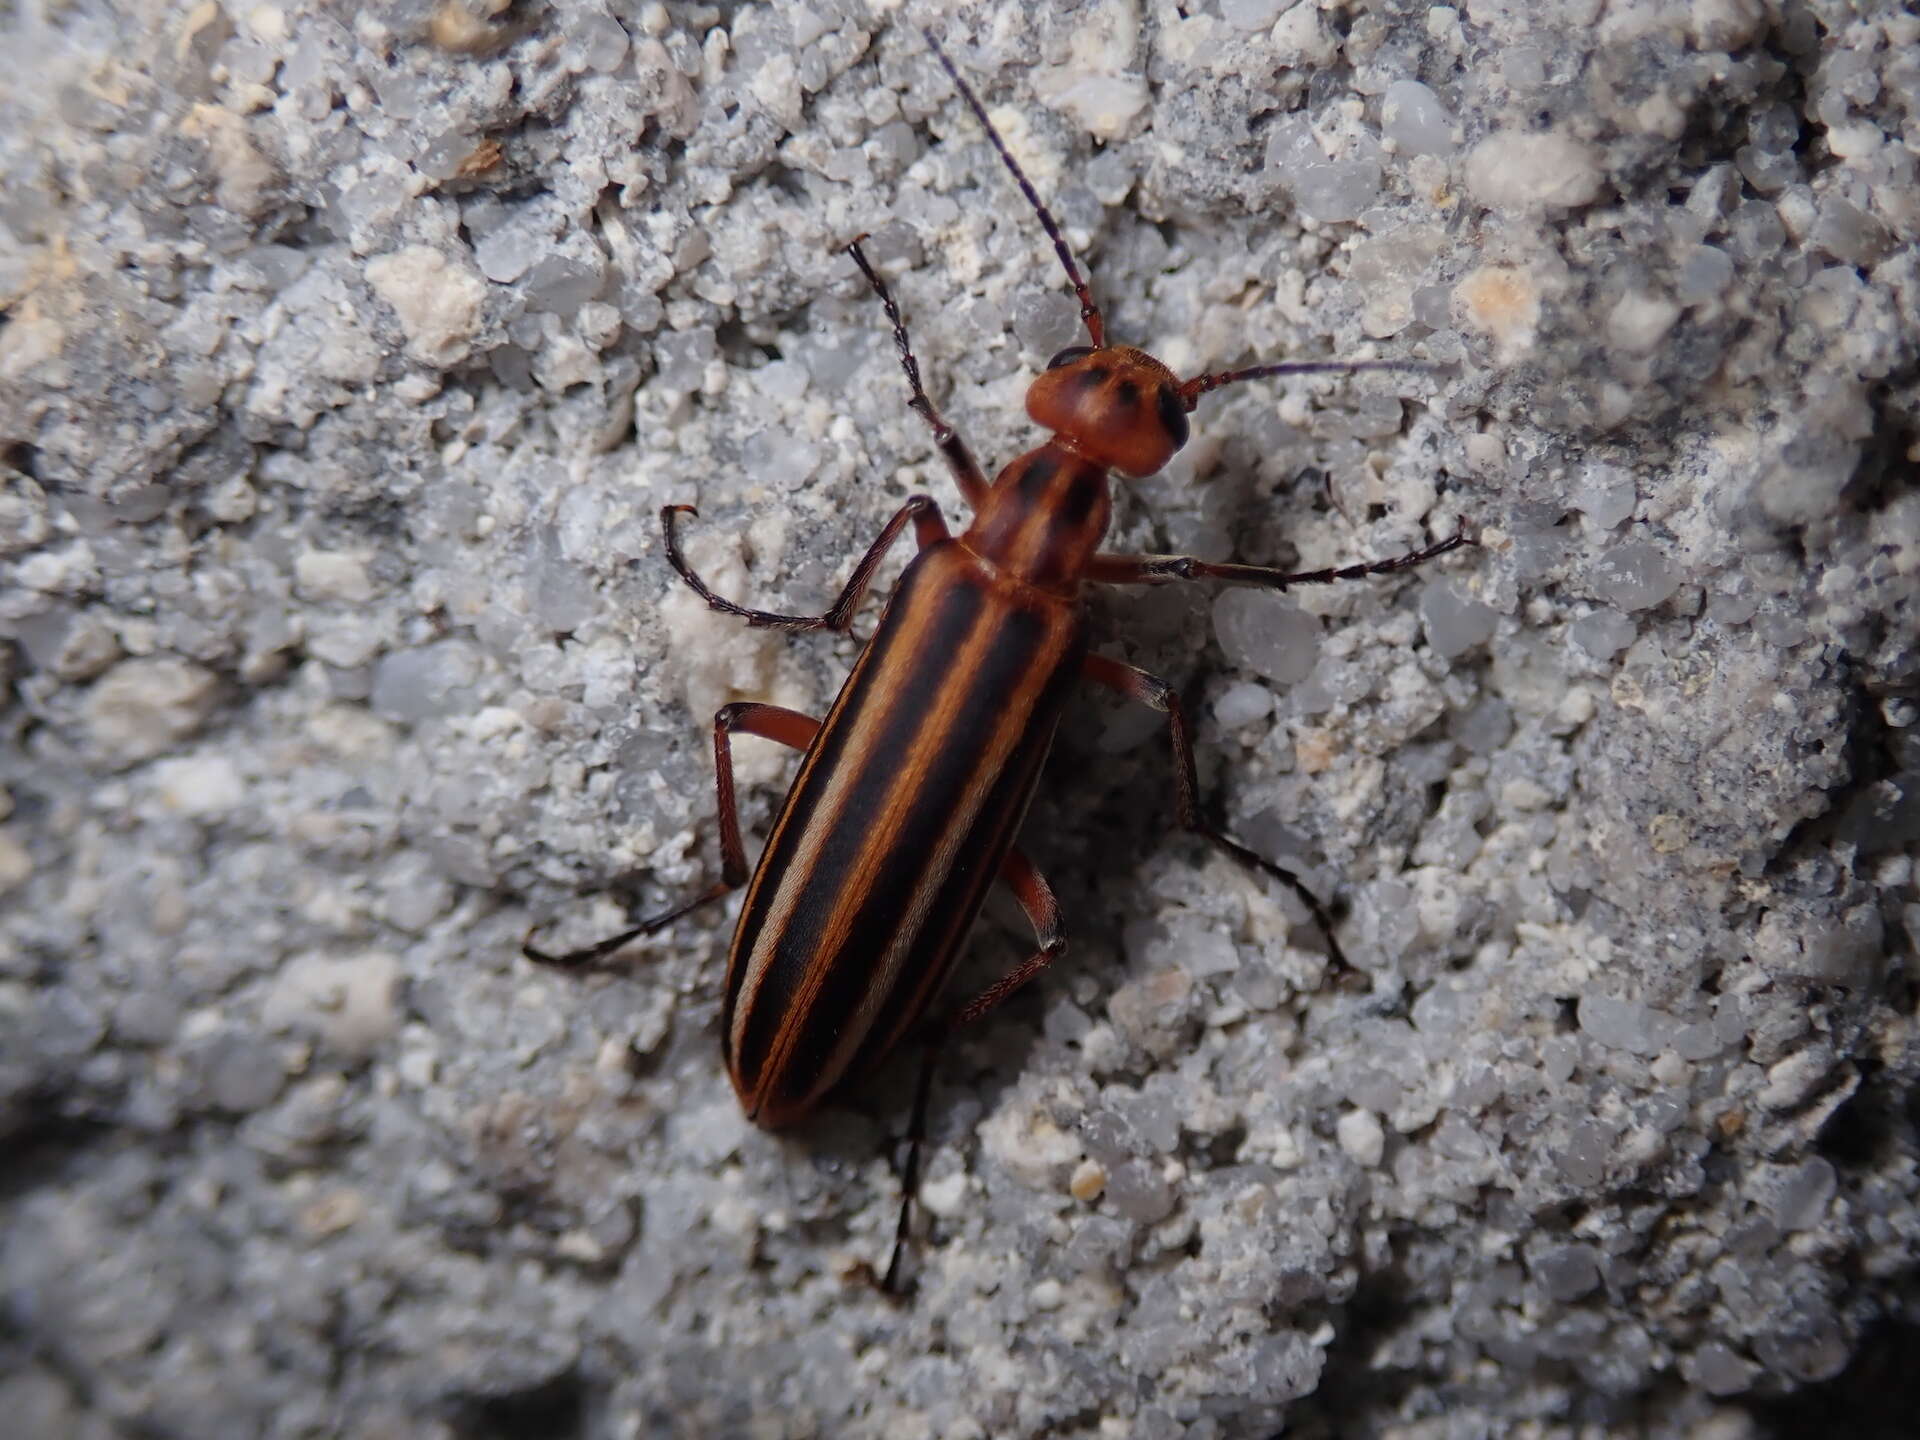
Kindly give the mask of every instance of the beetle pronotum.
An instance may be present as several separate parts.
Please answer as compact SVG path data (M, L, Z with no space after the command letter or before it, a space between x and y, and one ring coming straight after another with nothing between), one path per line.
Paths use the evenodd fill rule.
M714 594L684 560L675 526L688 504L662 510L666 555L677 573L711 607L761 627L845 632L885 552L910 524L919 548L824 720L767 704L729 703L713 719L722 878L689 902L589 947L556 957L527 944L528 958L551 964L587 966L747 882L747 892L731 945L720 1024L725 1065L747 1116L770 1130L793 1124L923 1026L994 879L1006 882L1037 934L1035 951L942 1024L927 1025L927 1050L915 1092L898 1227L883 1286L896 1288L909 1221L933 1066L945 1030L988 1013L1062 955L1068 942L1052 890L1014 842L1073 681L1082 676L1167 715L1180 823L1293 891L1310 908L1336 962L1344 962L1327 910L1299 879L1201 820L1189 730L1176 692L1161 678L1088 650L1083 585L1207 579L1279 589L1387 574L1428 561L1465 543L1460 535L1392 559L1303 573L1169 555L1100 552L1110 513L1109 471L1139 478L1160 469L1188 439L1188 416L1207 393L1229 383L1281 375L1416 366L1398 362L1290 362L1180 378L1149 353L1107 343L1103 318L1056 223L953 64L930 35L927 40L1039 219L1078 299L1090 343L1060 351L1027 391L1027 414L1051 436L989 480L925 392L903 318L857 238L847 251L884 306L917 412L975 518L956 538L930 496L913 495L888 522L826 613L790 616L752 609ZM729 745L733 732L757 735L805 752L750 881L737 815Z

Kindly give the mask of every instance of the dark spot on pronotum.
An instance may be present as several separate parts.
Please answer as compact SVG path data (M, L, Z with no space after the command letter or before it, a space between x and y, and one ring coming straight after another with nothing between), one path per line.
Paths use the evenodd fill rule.
M1089 366L1076 371L1074 379L1078 390L1083 394L1089 395L1103 388L1111 379L1112 371L1104 366Z
M1029 503L1039 503L1051 486L1057 472L1057 458L1044 447L1030 456L1020 472L1017 492Z
M1140 386L1135 380L1123 379L1115 386L1115 396L1120 406L1127 411L1137 410L1141 397Z
M1086 522L1100 496L1102 487L1097 483L1091 483L1084 476L1076 478L1076 482L1067 487L1064 494L1057 499L1060 524L1070 530L1079 530Z
M1183 404L1175 387L1162 384L1157 390L1156 401L1159 418L1163 427L1176 449L1184 445L1189 437L1189 425Z

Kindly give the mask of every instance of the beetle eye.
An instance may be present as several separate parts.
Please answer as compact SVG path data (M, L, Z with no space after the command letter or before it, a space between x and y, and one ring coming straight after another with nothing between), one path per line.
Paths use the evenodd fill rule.
M1061 350L1052 357L1047 366L1049 370L1060 368L1091 355L1094 351L1092 346L1074 346Z

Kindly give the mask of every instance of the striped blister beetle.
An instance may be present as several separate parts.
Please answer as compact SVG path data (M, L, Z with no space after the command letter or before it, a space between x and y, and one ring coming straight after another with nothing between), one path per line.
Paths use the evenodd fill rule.
M720 1022L724 1061L747 1117L769 1130L790 1126L915 1034L927 1043L913 1102L899 1221L882 1288L898 1288L935 1061L947 1031L985 1015L1046 969L1068 946L1058 906L1046 880L1014 842L1072 686L1083 678L1166 714L1180 824L1296 893L1313 915L1337 964L1345 963L1327 908L1299 879L1201 820L1188 724L1174 689L1146 671L1089 651L1085 586L1207 580L1277 589L1397 573L1467 544L1461 534L1392 559L1299 573L1181 556L1107 553L1099 548L1110 522L1110 472L1138 478L1159 470L1189 438L1188 418L1203 396L1227 384L1283 375L1424 367L1408 362L1292 361L1181 378L1146 351L1107 342L1103 317L1055 221L943 49L926 38L1038 218L1078 299L1088 342L1059 352L1027 391L1026 412L1050 437L989 479L926 393L900 310L857 239L847 249L889 319L915 412L924 420L974 519L957 537L930 496L913 495L887 523L830 609L819 615L785 615L749 608L713 593L684 559L676 527L688 504L662 510L666 555L679 576L711 607L760 628L846 632L884 554L909 525L919 548L824 719L763 703L726 704L713 718L722 878L689 902L584 949L556 955L526 944L529 959L565 967L594 967L634 940L747 885L729 957ZM1030 956L941 1021L928 1020L994 880L1006 883L1029 917L1038 943ZM739 828L730 751L733 733L757 735L805 753L751 878Z

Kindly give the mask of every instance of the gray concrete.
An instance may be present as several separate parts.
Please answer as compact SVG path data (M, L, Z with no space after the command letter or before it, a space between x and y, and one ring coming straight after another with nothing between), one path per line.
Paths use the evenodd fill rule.
M126 7L80 2L0 18L0 888L1 1408L16 1435L1228 1437L1790 1433L1793 1414L1843 1415L1851 1359L1914 1320L1916 685L1920 24L1897 7L1741 0L1441 8L1240 1L1072 6L516 6L498 24L433 4ZM1102 647L1173 678L1191 705L1206 797L1233 832L1342 900L1341 938L1371 987L1326 985L1326 946L1291 897L1174 832L1166 751L1154 716L1079 701L1027 835L1064 904L1076 947L1054 975L954 1046L940 1077L913 1302L893 1308L847 1278L884 1255L898 1193L881 1141L902 1127L912 1064L890 1068L804 1134L770 1138L740 1119L714 1035L727 912L638 946L630 974L574 981L519 958L524 930L582 942L620 923L610 882L657 909L717 875L707 717L730 698L824 708L854 643L765 635L703 610L662 561L658 507L697 500L688 551L719 591L783 610L821 608L885 517L916 489L962 509L905 397L881 313L838 247L863 230L898 291L935 398L987 458L1033 445L1022 387L1077 325L1041 232L927 50L918 23L945 36L1088 265L1114 331L1185 372L1281 357L1416 357L1432 371L1247 384L1204 401L1186 452L1120 498L1115 544L1314 567L1397 553L1463 529L1481 544L1409 576L1278 596L1190 587L1098 597ZM993 904L963 982L978 988L1028 944L1018 911ZM743 741L745 812L763 825L789 762Z

